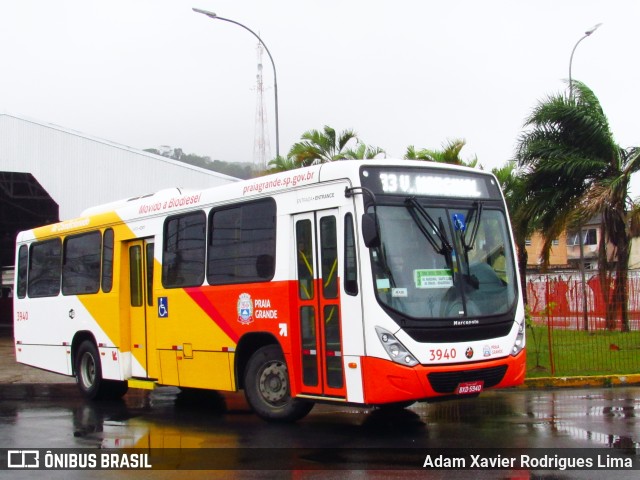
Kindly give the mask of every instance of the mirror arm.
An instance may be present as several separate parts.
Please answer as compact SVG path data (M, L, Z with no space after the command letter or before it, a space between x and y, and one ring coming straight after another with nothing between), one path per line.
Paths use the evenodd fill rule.
M345 197L350 198L358 194L365 194L365 193L369 195L374 206L376 205L377 201L374 193L369 188L365 187L345 187Z

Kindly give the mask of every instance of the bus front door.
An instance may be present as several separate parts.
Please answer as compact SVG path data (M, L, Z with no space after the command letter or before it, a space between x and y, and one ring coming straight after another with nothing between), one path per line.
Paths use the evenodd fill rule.
M341 321L338 269L340 262L338 255L339 224L337 210L326 210L317 212L296 215L294 219L297 272L298 307L297 318L300 333L299 342L301 365L294 369L297 373L302 393L306 394L342 398L346 398L342 354Z
M130 302L129 308L130 316L132 367L132 377L148 378L149 347L148 322L149 312L153 312L153 297L152 290L153 284L154 246L153 239L146 239L132 241L127 243L129 274L128 282Z

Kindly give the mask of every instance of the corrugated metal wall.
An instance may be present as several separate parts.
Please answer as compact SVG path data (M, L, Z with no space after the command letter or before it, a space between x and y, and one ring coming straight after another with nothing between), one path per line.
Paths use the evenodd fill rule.
M198 189L225 184L237 180L231 177L191 166L182 163L52 125L7 114L0 114L0 171L24 172L31 173L59 205L61 220L77 217L85 208L126 198L155 192L164 188L177 187L189 189Z

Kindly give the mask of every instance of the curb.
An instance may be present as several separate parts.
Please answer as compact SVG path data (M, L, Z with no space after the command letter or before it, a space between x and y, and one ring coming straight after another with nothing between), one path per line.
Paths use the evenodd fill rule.
M616 386L623 386L640 385L640 374L632 374L628 375L585 376L567 377L545 377L525 379L524 384L517 388L532 389L555 388L566 388L595 387L604 388Z

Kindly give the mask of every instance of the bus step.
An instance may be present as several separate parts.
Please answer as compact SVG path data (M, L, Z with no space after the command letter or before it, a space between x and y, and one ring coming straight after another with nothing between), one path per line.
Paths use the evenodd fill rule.
M133 379L128 379L128 384L129 388L135 388L139 389L154 390L158 384L156 382L151 380Z

